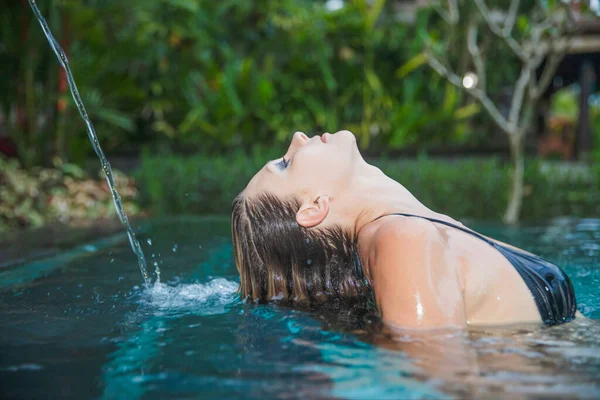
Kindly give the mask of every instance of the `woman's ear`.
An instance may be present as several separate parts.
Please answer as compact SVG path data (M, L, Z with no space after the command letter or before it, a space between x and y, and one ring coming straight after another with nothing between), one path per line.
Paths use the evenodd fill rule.
M312 202L307 202L303 204L297 213L296 220L302 227L309 228L318 225L327 217L329 211L330 203L329 195L318 196L318 198Z

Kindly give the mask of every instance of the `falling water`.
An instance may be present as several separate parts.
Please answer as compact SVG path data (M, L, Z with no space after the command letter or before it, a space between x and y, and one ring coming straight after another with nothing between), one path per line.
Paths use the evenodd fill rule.
M67 76L68 84L73 98L81 116L85 122L87 129L88 136L94 150L99 158L108 183L116 210L121 221L126 228L129 240L133 251L136 255L142 276L146 283L150 283L145 257L140 245L129 223L128 218L123 209L121 198L116 188L111 167L102 150L99 143L93 126L89 118L73 77L71 71L67 57L60 45L53 36L46 21L41 14L36 4L35 0L29 0L30 5L41 26L44 33L52 49L56 55ZM160 276L157 265L157 276Z

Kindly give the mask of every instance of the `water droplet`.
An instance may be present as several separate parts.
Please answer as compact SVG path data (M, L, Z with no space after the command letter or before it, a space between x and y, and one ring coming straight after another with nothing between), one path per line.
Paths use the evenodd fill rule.
M202 249L202 245L197 246L200 248L198 249Z
M176 244L174 244L172 250L174 252L176 252L177 251L178 245Z
M111 264L114 263L115 259L113 258L111 258L110 261Z
M306 265L310 265L308 266L312 265L312 261L313 263L312 259L308 259L306 263L308 264Z
M284 292L279 292L279 294L275 296L272 296L271 300L278 301L278 300L282 300L284 296L283 293Z
M152 240L149 238L148 237L147 242L149 245L152 245Z

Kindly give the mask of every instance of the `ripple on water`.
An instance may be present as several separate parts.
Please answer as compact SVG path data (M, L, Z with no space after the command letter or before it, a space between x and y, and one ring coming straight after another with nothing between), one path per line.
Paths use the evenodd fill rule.
M18 365L10 366L0 369L1 370L10 372L27 371L38 371L43 369L43 366L38 364L20 364L22 365Z
M582 318L558 327L521 326L474 330L460 340L437 335L431 338L406 333L395 335L383 329L370 311L334 305L326 309L298 310L280 305L260 305L239 301L237 272L231 256L228 221L199 223L178 220L148 228L157 262L164 261L163 284L134 286L141 281L125 242L95 253L77 252L77 257L63 258L39 273L29 267L13 271L20 285L15 292L5 291L0 294L3 311L0 315L0 383L4 397L60 397L68 387L73 398L242 398L246 399L335 397L342 398L497 398L501 399L600 398L600 321ZM524 229L492 227L482 232L546 257L563 267L574 283L580 312L589 317L600 319L600 247L600 220L567 220ZM197 247L202 236L202 251Z

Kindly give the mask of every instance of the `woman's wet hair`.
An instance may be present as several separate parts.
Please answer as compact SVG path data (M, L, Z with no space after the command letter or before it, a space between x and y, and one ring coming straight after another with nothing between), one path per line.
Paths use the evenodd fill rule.
M301 304L314 304L333 299L342 300L366 299L370 291L363 276L355 240L339 226L324 228L305 228L297 223L296 214L301 205L300 200L294 197L282 199L266 192L249 199L241 194L236 197L233 203L231 227L235 260L240 276L240 293L242 297L261 302L276 300Z

